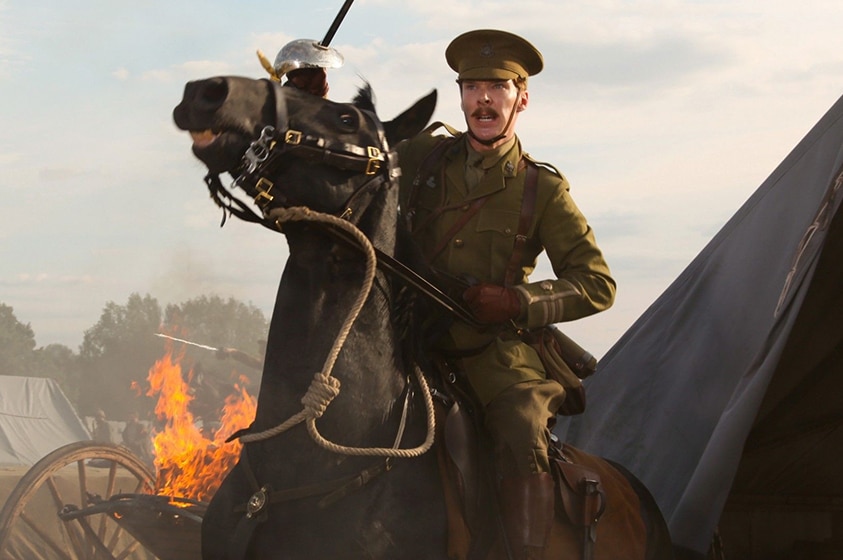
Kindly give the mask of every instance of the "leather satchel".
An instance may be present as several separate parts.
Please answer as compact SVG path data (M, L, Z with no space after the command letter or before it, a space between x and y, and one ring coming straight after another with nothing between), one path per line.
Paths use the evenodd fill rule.
M575 415L580 414L585 410L586 402L585 389L581 381L595 372L597 361L591 354L582 348L553 325L522 332L521 339L535 350L541 360L548 378L557 382L565 388L566 397L558 413L564 415Z

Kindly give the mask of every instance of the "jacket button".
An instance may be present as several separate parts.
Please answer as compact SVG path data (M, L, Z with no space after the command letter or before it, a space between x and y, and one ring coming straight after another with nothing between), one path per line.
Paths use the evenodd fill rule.
M464 245L464 240L460 239L455 239L453 243L454 247L457 248L462 248Z
M461 207L462 212L463 211L468 211L470 209L470 205L468 204L466 204Z
M553 290L553 284L550 280L545 280L540 283L540 288L545 291L548 292L552 292Z

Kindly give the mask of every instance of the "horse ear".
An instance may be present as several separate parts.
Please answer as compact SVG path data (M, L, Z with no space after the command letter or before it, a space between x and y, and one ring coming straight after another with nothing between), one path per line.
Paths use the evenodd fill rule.
M417 134L423 130L430 120L435 109L437 98L437 90L434 89L427 95L419 100L413 105L391 121L383 123L384 129L389 145L393 146L402 140L409 138Z

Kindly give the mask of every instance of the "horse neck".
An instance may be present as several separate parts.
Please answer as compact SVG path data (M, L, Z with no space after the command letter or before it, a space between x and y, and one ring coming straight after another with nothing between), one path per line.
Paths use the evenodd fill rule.
M321 371L347 317L359 295L365 271L365 263L361 252L338 244L326 235L306 226L287 231L290 253L280 284L270 328L256 424L272 424L301 409L300 400L307 390L315 373ZM389 279L379 273L330 374L341 381L341 393L330 406L321 422L329 433L334 421L342 425L343 440L355 437L355 426L359 427L360 439L392 412L393 404L404 388L405 378L401 371L397 339L391 319L391 292ZM377 199L361 217L358 226L381 251L392 255L395 248L397 217L396 189L391 189L383 200Z

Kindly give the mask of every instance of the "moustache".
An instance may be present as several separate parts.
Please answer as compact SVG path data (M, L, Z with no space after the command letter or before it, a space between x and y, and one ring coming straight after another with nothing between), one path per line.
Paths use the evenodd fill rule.
M498 112L493 109L489 108L477 108L471 115L473 118L488 117L498 118L499 116Z

